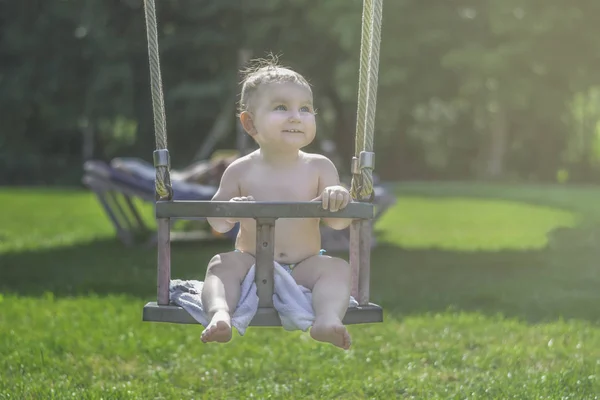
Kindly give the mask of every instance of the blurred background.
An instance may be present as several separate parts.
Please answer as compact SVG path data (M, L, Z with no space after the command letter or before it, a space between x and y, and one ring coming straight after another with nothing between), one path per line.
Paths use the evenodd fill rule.
M597 183L600 174L600 2L590 0L571 2L560 0L458 0L442 1L392 0L384 5L375 143L378 174L386 181L415 180L486 180L524 182ZM84 161L91 159L107 160L124 156L151 159L155 144L150 92L146 35L142 0L66 0L56 1L0 1L0 185L80 185ZM158 0L157 9L169 144L174 168L182 168L198 158L209 140L211 151L236 147L235 104L238 91L240 60L246 57L264 57L270 52L280 55L280 61L304 74L313 85L319 120L318 137L335 143L341 161L337 167L348 170L354 142L362 2L357 0ZM222 135L212 139L210 134L219 118Z
M59 399L317 398L378 399L518 398L597 399L600 392L600 130L600 0L385 0L375 130L376 175L370 282L370 300L384 308L384 324L352 325L353 350L344 354L311 340L306 333L257 328L223 346L201 346L200 326L142 322L143 305L156 300L157 264L153 154L155 142L143 0L0 0L0 398ZM325 152L347 178L355 144L362 0L156 0L168 137L175 200L210 200L226 164L253 145L235 121L241 68L248 59L273 55L311 81L318 113L317 139L308 151ZM236 230L217 235L205 221L172 221L172 279L202 280L212 256L232 249ZM322 230L321 240L328 254L349 255L348 231Z

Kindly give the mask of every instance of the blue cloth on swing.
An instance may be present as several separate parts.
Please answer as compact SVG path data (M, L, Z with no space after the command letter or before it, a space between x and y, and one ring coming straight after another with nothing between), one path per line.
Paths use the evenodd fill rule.
M274 287L273 304L280 317L283 328L288 331L297 330L306 331L312 326L315 317L312 305L312 294L310 290L303 286L297 284L293 277L278 263L274 261ZM170 298L173 303L182 307L198 322L205 327L210 323L203 308L201 297L204 282L193 280L172 280L170 284ZM255 266L252 266L243 281L241 287L241 294L237 307L232 316L232 326L243 336L247 328L250 324L258 309L258 296L255 281ZM349 302L349 307L356 307L359 303L351 296Z

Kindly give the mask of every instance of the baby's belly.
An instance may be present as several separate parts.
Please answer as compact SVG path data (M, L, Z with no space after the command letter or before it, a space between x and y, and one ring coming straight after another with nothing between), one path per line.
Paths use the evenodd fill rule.
M287 264L299 262L311 256L318 254L321 248L321 240L318 219L280 219L276 221L275 230L275 238L274 259L279 262ZM256 226L255 221L251 220L242 222L236 244L236 249L255 255L256 251Z

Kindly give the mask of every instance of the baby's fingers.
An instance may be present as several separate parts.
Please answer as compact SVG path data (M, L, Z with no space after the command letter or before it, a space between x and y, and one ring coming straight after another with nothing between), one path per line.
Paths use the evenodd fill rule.
M338 211L342 201L341 194L341 193L336 192L332 192L330 193L329 206L329 210L333 212L334 212Z
M326 210L329 208L330 200L330 194L328 191L324 191L322 195L321 202L322 200L322 208Z

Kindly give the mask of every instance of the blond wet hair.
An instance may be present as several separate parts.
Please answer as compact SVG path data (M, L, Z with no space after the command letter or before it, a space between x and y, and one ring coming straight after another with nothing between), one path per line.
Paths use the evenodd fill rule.
M253 98L260 88L268 84L287 83L293 83L305 87L312 95L312 91L308 82L302 75L288 67L281 65L276 57L271 57L252 60L246 69L242 71L242 86L239 103L239 114L245 111L250 112L252 108Z

